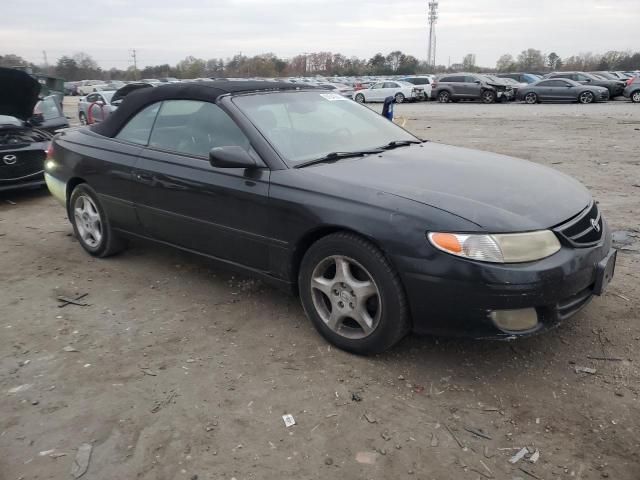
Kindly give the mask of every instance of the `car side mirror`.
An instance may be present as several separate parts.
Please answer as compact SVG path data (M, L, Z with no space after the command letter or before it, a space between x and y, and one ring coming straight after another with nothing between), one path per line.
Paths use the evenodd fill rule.
M591 83L593 81L591 79L587 78L586 81L587 83Z
M481 84L481 81L479 80L474 81L475 84Z
M224 146L222 147L216 147L210 150L209 156L209 160L212 166L218 168L253 168L257 166L256 162L249 154L246 150L238 146Z

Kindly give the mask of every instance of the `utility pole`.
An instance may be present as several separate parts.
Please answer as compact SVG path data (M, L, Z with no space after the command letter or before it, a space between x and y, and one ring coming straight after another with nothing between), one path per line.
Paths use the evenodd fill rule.
M45 69L48 69L48 61L47 54L45 50L42 51L44 64Z
M428 3L428 17L429 31L428 50L427 65L435 68L436 60L436 39L435 24L437 23L438 15L437 11L439 2L436 0L430 0Z
M138 76L137 61L137 53L136 49L132 49L131 52L131 56L133 60L134 68L134 79L136 79L136 81Z

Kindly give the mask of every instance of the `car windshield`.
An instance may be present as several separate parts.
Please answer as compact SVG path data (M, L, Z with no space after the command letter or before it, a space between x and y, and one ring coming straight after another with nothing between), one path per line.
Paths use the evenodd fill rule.
M233 101L267 139L290 166L322 157L334 152L351 152L375 149L395 141L417 141L415 137L372 110L336 93L320 92L280 92L274 93L234 97Z
M116 92L115 90L110 90L112 91L105 91L101 92L101 96L104 98L107 103L111 103L111 100L113 96Z

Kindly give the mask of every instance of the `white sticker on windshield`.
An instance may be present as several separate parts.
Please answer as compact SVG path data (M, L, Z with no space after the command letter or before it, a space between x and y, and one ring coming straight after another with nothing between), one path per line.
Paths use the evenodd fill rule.
M330 101L337 101L348 100L348 98L338 94L333 93L329 93L327 94L320 94L320 96Z

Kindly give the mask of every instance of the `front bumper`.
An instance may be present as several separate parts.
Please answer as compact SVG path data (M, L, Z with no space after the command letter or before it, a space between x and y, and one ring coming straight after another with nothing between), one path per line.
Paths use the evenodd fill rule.
M4 180L0 181L0 192L12 191L17 190L33 188L38 188L44 186L45 182L43 172L39 172L34 174L26 176L22 178L9 180Z
M492 264L457 258L442 252L435 252L430 258L420 259L397 256L393 257L393 261L400 271L408 298L413 320L413 330L417 333L462 336L477 338L510 338L538 333L556 326L576 313L589 303L595 293L598 265L611 252L611 235L607 226L600 244L589 248L576 248L564 246L555 254L541 261L518 264ZM517 333L500 329L491 317L491 312L497 310L513 310L535 308L538 316L538 323L535 328Z

